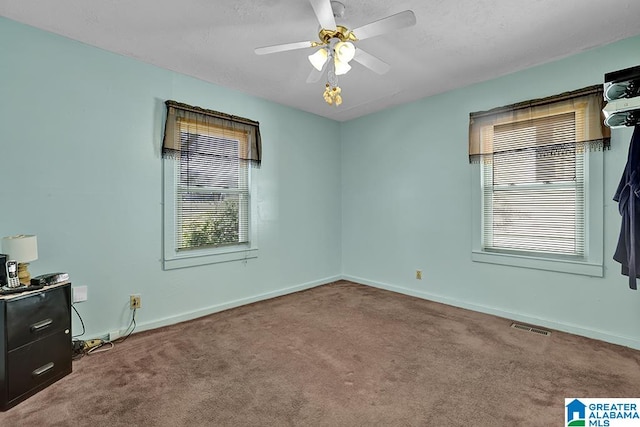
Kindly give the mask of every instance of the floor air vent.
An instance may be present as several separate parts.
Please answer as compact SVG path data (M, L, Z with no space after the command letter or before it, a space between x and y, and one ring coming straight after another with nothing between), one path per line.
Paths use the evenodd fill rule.
M513 328L522 330L542 335L546 336L550 336L552 332L545 330L525 325L524 324L512 323L511 326Z

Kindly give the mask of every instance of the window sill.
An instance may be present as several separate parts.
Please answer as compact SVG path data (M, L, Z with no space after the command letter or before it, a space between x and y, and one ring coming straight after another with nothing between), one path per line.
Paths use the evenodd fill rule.
M214 264L235 261L239 261L258 258L258 248L235 248L224 252L214 253L202 253L197 255L193 254L183 255L177 255L171 258L165 258L163 261L163 269L167 270L191 267L210 264Z
M486 263L550 271L597 277L603 277L603 265L587 261L576 261L559 259L543 258L528 256L478 251L472 251L472 261Z

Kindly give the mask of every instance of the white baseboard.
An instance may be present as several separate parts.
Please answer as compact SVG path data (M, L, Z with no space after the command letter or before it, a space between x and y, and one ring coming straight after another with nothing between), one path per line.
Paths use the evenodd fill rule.
M178 323L248 304L273 298L324 285L339 280L346 280L365 285L420 298L453 306L493 315L504 318L595 339L640 350L640 341L633 338L616 335L603 331L586 328L576 325L521 314L498 308L476 304L465 301L385 283L349 275L337 275L277 290L200 309L142 323L138 323L135 332L140 332ZM108 330L103 333L94 335L98 337L108 336Z
M289 294L327 284L336 281L341 280L341 276L339 275L308 282L302 284L273 291L245 298L235 300L220 304L215 305L200 309L146 322L138 322L136 326L135 333L158 328L194 319L233 308ZM103 337L108 336L108 330L103 333L94 335L97 337Z
M591 338L640 350L640 341L636 339L628 337L616 335L603 331L586 328L576 325L564 323L549 319L540 318L524 315L498 308L480 305L456 299L446 297L380 282L374 281L359 277L347 275L343 275L342 279L369 286L437 302L453 306L493 315L504 318L534 325L541 326L560 331Z

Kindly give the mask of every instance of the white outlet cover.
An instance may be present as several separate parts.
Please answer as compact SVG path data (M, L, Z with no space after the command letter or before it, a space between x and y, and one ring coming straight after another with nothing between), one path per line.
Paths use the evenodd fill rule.
M88 290L87 286L77 286L79 287L74 287L72 288L73 298L72 298L74 303L76 302L80 302L87 301L88 297Z

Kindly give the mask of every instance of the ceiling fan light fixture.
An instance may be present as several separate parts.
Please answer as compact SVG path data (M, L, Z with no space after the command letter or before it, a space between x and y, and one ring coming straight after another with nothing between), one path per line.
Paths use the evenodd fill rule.
M313 54L309 55L308 58L310 62L317 71L322 71L324 65L327 61L328 53L326 48L321 48Z
M355 55L355 48L354 44L348 41L345 42L341 41L336 43L334 49L337 60L338 58L342 62L347 63L353 59Z
M355 42L414 25L416 21L415 13L409 9L366 24L352 30L336 23L336 19L344 16L344 4L337 0L307 0L311 5L321 28L318 33L318 41L303 41L263 47L255 49L255 53L260 55L306 48L321 48L307 57L314 68L307 79L307 83L316 83L324 73L327 77L327 82L323 97L328 104L338 106L342 104L342 98L337 76L344 75L351 70L350 61L354 60L365 67L381 75L389 71L390 65L362 50L356 50Z
M336 57L334 62L335 66L335 74L338 75L343 75L347 73L351 68L351 66L346 62L341 61L337 58Z

